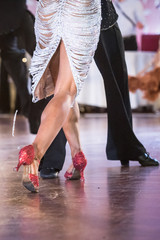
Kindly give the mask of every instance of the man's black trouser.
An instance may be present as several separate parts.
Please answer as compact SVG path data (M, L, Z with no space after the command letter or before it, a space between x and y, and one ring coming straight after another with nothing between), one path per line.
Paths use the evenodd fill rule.
M101 32L100 39L95 55L95 61L103 77L107 102L108 118L108 137L106 151L108 159L114 160L119 159L135 160L138 156L143 154L146 151L143 145L139 142L134 133L132 129L132 119L130 103L129 97L128 82L128 75L125 61L123 40L119 28L116 23L112 28Z

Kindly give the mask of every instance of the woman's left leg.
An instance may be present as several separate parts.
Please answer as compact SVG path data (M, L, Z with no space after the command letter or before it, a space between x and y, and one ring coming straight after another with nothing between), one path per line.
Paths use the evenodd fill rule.
M78 104L75 100L73 107L70 110L69 114L63 126L63 130L67 139L68 142L70 146L71 152L72 159L74 157L77 152L81 151L80 137L79 134L79 118L80 116Z
M84 154L83 153L81 147L79 133L79 115L80 117L79 108L77 102L74 102L74 104L70 111L67 119L64 125L63 124L63 129L67 139L70 146L72 158L72 162L70 166L66 172L64 176L65 176L65 178L72 180L77 180L79 179L84 180L83 171L87 163L87 161Z

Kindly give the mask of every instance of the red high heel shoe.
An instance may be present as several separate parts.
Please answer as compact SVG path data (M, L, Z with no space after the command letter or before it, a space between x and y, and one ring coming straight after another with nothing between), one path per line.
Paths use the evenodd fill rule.
M79 180L79 179L83 181L84 179L84 170L87 164L87 160L86 160L85 156L82 151L80 152L79 152L73 157L75 158L72 158L74 168L73 169L71 173L70 174L67 170L64 176L66 179L73 180Z
M39 186L38 171L39 161L37 160L35 160L35 156L34 149L33 145L29 145L22 148L19 153L19 161L17 167L13 169L17 171L18 171L22 164L23 166L24 164L23 172L22 183L23 181L23 186L29 190L29 191L34 192L38 192Z
M19 151L19 163L18 161L17 167L14 168L15 171L18 171L22 164L23 165L30 165L33 161L35 156L34 151L33 145L29 145L24 147Z

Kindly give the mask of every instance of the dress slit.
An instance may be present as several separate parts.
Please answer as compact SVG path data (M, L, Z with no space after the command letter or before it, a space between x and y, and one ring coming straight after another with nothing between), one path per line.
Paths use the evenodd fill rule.
M31 65L32 85L33 101L35 102L53 94L54 90L54 86L49 66L50 62L61 42L63 41L73 77L77 88L77 95L78 95L87 76L97 45L99 39L101 15L101 7L100 0L40 0L38 3L37 8L35 26L35 30L37 43L32 60Z

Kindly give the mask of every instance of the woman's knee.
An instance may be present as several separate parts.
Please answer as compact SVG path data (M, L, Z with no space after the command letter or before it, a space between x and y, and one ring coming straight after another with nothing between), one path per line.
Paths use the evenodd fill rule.
M64 85L60 87L55 89L54 94L55 97L58 96L63 99L64 97L64 99L66 98L70 98L72 102L73 102L76 96L77 92L77 90L76 85L71 83L72 84L68 84L68 86L64 86Z

